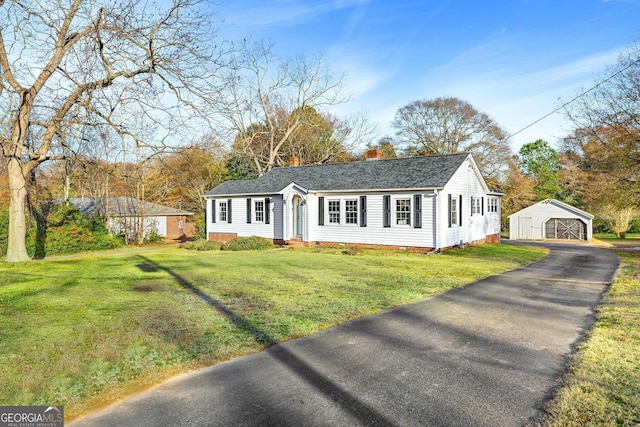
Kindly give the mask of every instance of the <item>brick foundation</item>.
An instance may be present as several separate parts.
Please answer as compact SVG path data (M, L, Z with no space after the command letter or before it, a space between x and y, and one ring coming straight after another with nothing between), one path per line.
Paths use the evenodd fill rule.
M273 239L274 244L281 246L298 247L347 247L359 249L371 249L394 250L403 250L420 253L428 253L434 251L434 248L428 247L405 246L374 244L368 244L337 242L323 242L325 241L303 242L298 240L294 241L286 241L279 239ZM500 234L494 234L492 235L487 235L486 238L477 240L472 242L466 243L465 246L474 246L486 244L500 243ZM458 247L458 245L453 245L455 246L440 248L441 251Z
M501 238L499 233L495 234L489 235L486 236L486 243L488 243L499 244Z
M220 233L210 232L208 235L208 241L222 242L225 243L230 241L236 238L237 237L237 233Z

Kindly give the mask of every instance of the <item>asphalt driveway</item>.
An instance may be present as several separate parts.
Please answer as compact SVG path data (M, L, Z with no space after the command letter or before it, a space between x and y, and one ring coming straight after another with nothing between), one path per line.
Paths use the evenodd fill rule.
M537 418L566 368L566 357L595 321L594 310L613 279L619 260L613 252L585 245L543 244L551 249L550 255L542 261L518 270L485 279L422 301L363 318L241 358L174 379L71 424L75 427L94 426L325 426L387 425L416 426L516 426L525 424Z

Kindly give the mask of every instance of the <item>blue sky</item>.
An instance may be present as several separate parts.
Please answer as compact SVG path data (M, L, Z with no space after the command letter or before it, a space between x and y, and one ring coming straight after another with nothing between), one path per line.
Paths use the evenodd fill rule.
M640 39L640 0L488 0L484 1L374 0L223 0L215 6L222 23L220 36L233 40L245 37L272 39L280 56L323 53L336 73L346 72L351 101L332 110L335 114L344 115L364 110L383 134L394 135L390 124L398 108L414 100L451 96L467 101L477 109L488 114L511 135L540 118L575 96L581 87L590 87L606 66L615 65L619 51ZM510 139L512 148L517 151L522 144L541 138L553 144L566 133L570 126L561 114L555 114Z

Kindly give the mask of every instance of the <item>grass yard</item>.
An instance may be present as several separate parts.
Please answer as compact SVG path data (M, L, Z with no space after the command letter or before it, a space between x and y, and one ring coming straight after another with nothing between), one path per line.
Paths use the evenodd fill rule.
M429 256L404 252L334 249L271 250L261 252L191 251L176 248L152 249L143 252L96 254L0 266L0 405L65 405L65 414L70 419L174 375L259 350L272 344L308 334L348 320L445 291L483 277L528 264L544 256L543 249L506 245L486 245Z
M636 244L640 247L640 234L636 234L628 233L624 238L620 238L616 237L614 233L594 233L594 238L600 241L612 244L632 245Z
M599 309L599 318L588 338L579 348L574 358L566 385L561 391L555 406L549 409L553 419L549 424L555 426L640 426L640 251L621 251L617 251L622 261L622 267L616 280Z

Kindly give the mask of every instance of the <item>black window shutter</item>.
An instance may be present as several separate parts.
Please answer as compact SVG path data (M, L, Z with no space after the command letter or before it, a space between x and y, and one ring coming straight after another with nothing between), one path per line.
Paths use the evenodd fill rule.
M422 215L421 206L421 195L414 195L414 219L413 224L414 228L421 228L421 219Z
M227 221L228 223L232 223L232 199L228 199L227 202Z
M270 203L271 199L269 198L265 198L264 203L264 218L265 224L270 224Z
M452 197L450 193L448 196L448 227L452 227Z
M463 216L462 215L462 203L463 197L461 194L459 197L459 221L458 225L461 226L462 226L462 220Z
M391 200L390 195L384 195L383 198L383 226L386 227L390 227L391 225Z
M324 197L318 197L318 225L323 227L324 223Z
M481 214L484 215L484 202L485 198L483 197L481 197Z
M474 197L472 196L470 196L470 215L473 216L474 212Z
M246 211L246 220L249 225L251 222L251 200L252 199L248 198L246 200L247 213Z
M367 197L365 196L360 196L360 227L366 227L367 225Z
M217 218L216 217L216 200L211 200L211 221L212 223L216 223Z

